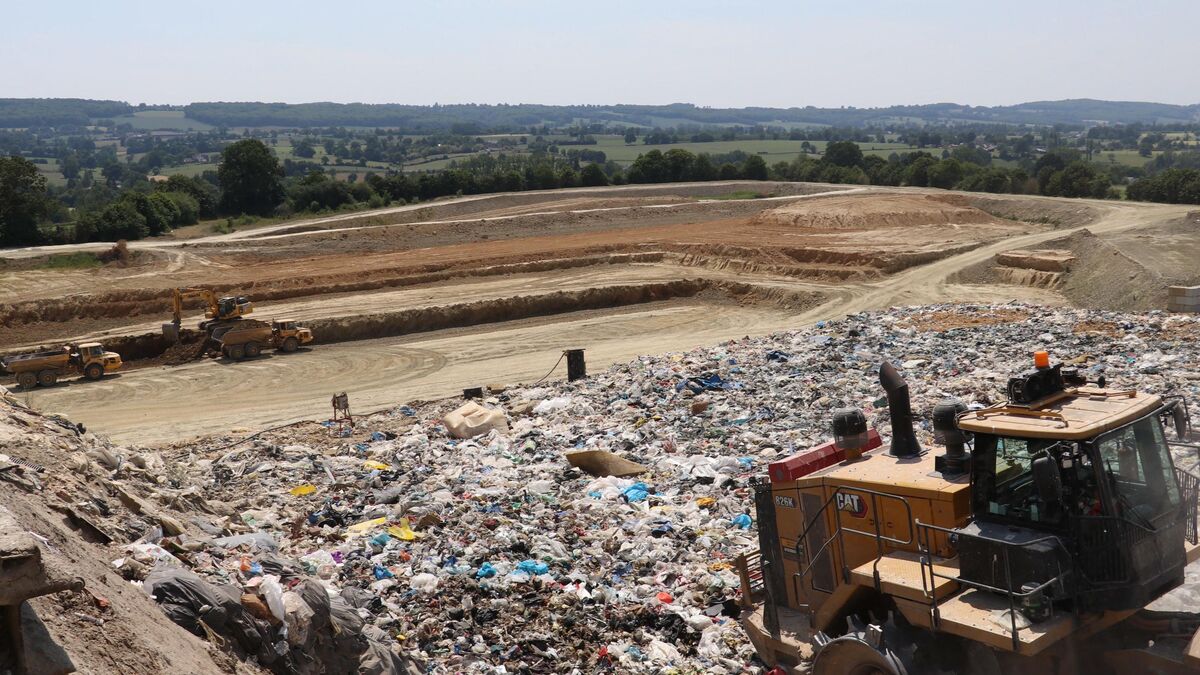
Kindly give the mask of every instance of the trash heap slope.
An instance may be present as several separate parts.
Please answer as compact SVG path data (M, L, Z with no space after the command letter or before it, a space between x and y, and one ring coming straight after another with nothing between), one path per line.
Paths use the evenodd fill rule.
M30 603L53 643L59 645L79 672L128 674L261 672L258 668L240 663L167 621L149 595L118 576L109 564L125 543L153 525L145 514L132 513L119 499L122 492L132 496L143 492L128 479L135 473L141 473L149 456L118 449L66 420L27 409L0 386L0 515L19 531L2 533L9 536L27 533L37 544L44 566L59 578L82 578L86 588L81 592L65 591L32 599ZM105 461L119 457L130 461L117 473L100 467ZM25 640L40 650L48 647L37 635L27 634ZM163 508L160 515L170 520L170 510Z
M759 665L737 622L739 588L732 559L757 543L750 483L765 474L768 463L826 440L831 410L858 406L886 436L887 413L875 370L885 360L900 366L910 384L922 442L930 443L927 417L934 403L950 394L981 405L997 401L1008 376L1027 367L1029 353L1039 348L1111 383L1159 393L1180 392L1200 411L1200 350L1196 318L1033 307L960 305L896 309L857 315L804 330L635 360L578 382L504 390L452 420L455 436L441 420L462 401L411 404L357 419L353 431L312 421L249 437L214 438L160 450L179 485L191 486L214 511L185 520L186 534L157 541L176 558L159 560L207 581L240 587L244 610L266 620L274 638L304 645L331 610L299 603L324 587L334 612L354 609L369 647L399 657L390 668L441 668L449 672L636 672L715 673L755 672ZM620 476L601 474L611 452Z
M249 538L256 554L254 572L241 576L243 538L225 537L239 529L225 525L234 514L225 503L211 501L207 490L186 481L184 474L153 450L117 446L63 418L30 410L0 387L0 522L7 524L0 543L8 546L29 544L38 555L50 581L82 580L84 587L35 597L28 602L41 624L25 630L26 652L61 655L49 664L39 659L28 671L48 675L71 672L135 674L178 673L416 673L404 659L388 651L393 639L365 623L357 609L285 560L271 558L257 538ZM0 671L13 667L13 658L0 643ZM24 579L4 577L13 571L0 569L0 584L21 583Z

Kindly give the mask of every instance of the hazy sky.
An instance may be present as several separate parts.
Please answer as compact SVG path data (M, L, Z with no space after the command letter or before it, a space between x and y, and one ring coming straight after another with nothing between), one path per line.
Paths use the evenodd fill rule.
M869 106L950 101L980 106L1079 97L1200 103L1200 0L794 0L790 2L498 0L488 1L321 0L75 1L27 2L4 0L0 14L0 97L87 97L154 103L205 101L310 101L428 103L693 103L718 107Z

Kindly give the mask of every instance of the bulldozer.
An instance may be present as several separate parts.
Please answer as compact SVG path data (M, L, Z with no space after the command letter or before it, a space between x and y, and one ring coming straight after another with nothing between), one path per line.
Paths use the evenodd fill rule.
M1200 572L1197 519L1200 478L1175 465L1173 448L1185 453L1198 449L1184 398L1107 387L1102 377L1094 383L1037 351L1033 367L1008 381L1006 402L974 409L953 398L938 403L930 413L933 441L924 448L916 433L907 382L890 363L879 366L880 383L886 392L892 433L887 447L860 409L839 409L832 413L832 441L770 464L767 476L753 483L759 545L734 560L741 581L742 625L762 660L777 672L840 675L1044 674L1055 675L1138 673L1165 675L1200 672Z
M172 292L172 306L173 318L172 322L162 324L162 334L173 343L179 343L182 320L183 303L186 299L199 298L205 302L206 306L205 316L206 320L200 323L199 328L206 333L206 338L211 338L214 330L224 327L228 327L245 316L253 312L253 304L248 298L240 296L218 297L210 288L175 288Z

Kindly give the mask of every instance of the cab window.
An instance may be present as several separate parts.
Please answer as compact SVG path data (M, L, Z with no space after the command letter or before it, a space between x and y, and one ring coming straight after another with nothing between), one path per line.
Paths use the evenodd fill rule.
M1053 440L1017 438L978 434L976 440L973 494L976 513L987 514L1003 519L1043 525L1060 525L1064 523L1064 511L1056 505L1044 503L1037 491L1033 476L1033 460L1059 443Z
M1101 437L1097 442L1102 467L1115 493L1119 512L1135 520L1152 521L1173 511L1181 503L1179 488L1175 478L1173 464L1163 430L1157 418L1150 416Z

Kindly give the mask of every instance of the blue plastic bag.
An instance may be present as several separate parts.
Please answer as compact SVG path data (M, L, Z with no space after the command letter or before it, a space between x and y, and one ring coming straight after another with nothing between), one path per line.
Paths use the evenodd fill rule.
M750 516L743 513L732 519L732 523L737 527L741 529L747 529L752 525L752 520Z
M475 574L476 579L491 578L496 576L497 572L493 565L489 562L484 562Z
M517 570L533 575L539 575L546 574L549 570L548 564L530 559L520 562L517 566Z
M622 493L622 497L627 502L639 502L647 499L648 495L648 488L646 484L642 482L638 482L633 485L625 489Z

